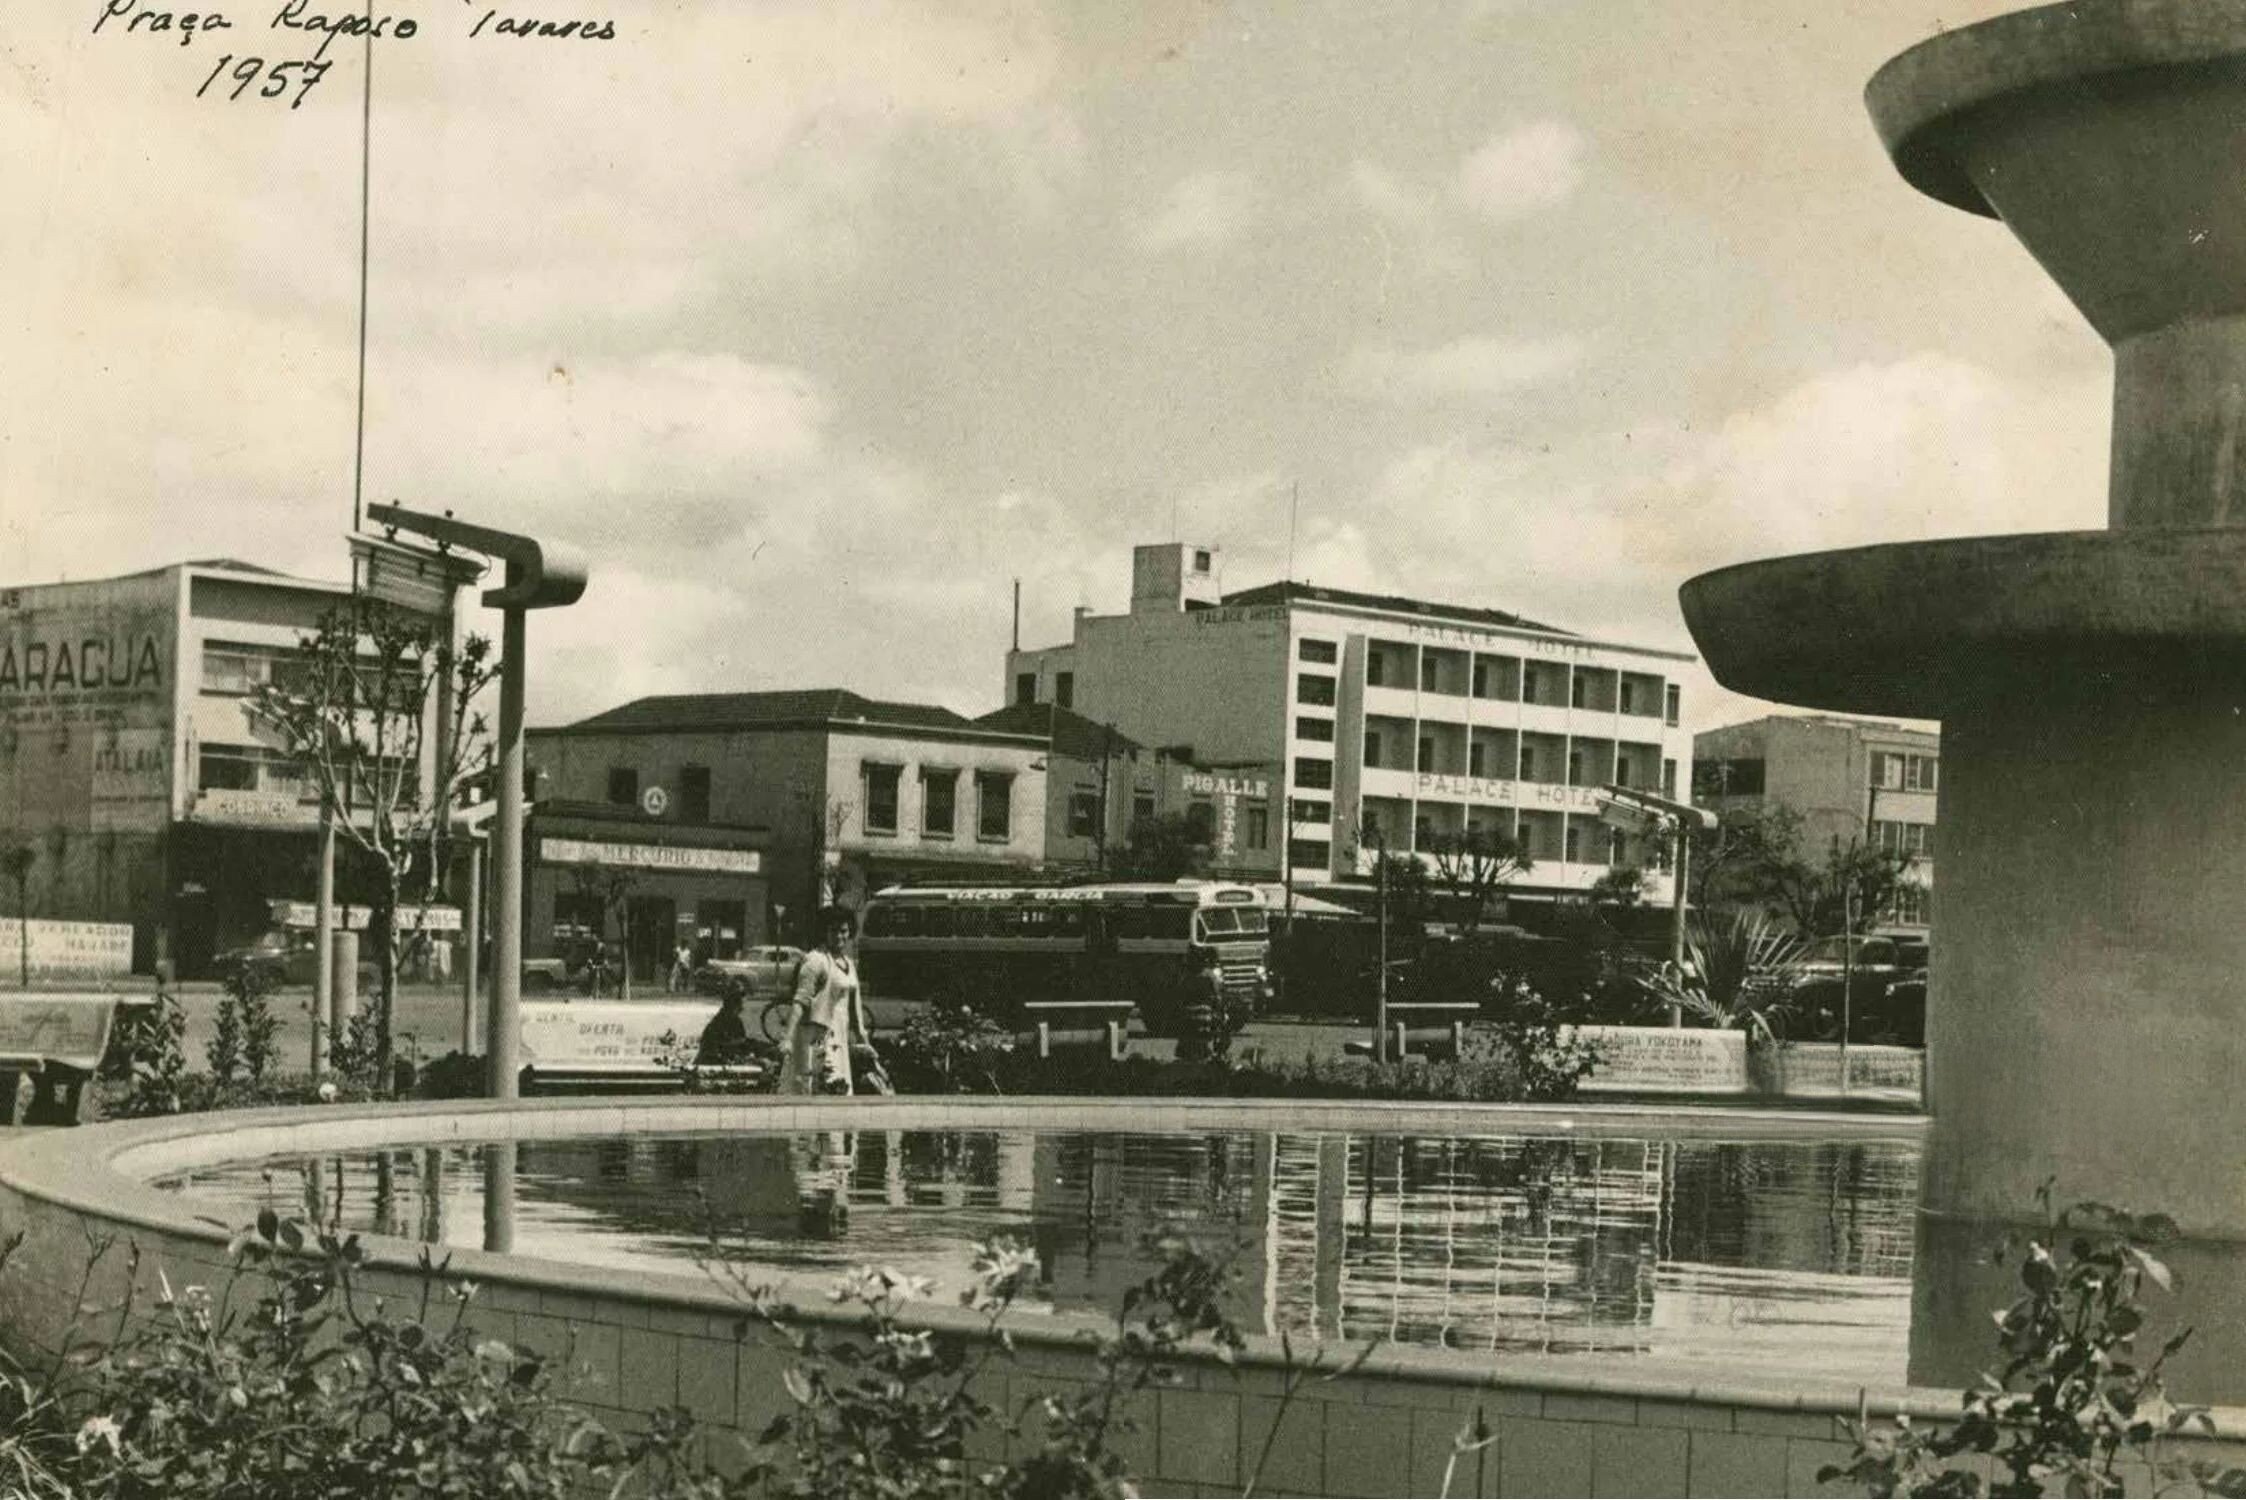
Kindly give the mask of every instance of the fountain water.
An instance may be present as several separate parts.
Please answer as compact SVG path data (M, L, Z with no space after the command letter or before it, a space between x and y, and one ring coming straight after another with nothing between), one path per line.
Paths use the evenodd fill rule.
M1756 562L1691 579L1681 593L1687 620L1718 680L1737 691L1818 708L1939 718L1943 723L1941 915L1929 1007L1929 1097L1937 1121L1923 1176L1925 1207L1934 1214L1994 1219L2032 1211L2038 1187L2172 1212L2196 1236L2246 1238L2246 930L2240 907L2246 888L2246 4L2239 0L2081 0L2023 11L1937 37L1896 57L1871 81L1869 109L1903 177L1939 202L2003 220L2113 347L2117 364L2108 530L1892 545Z

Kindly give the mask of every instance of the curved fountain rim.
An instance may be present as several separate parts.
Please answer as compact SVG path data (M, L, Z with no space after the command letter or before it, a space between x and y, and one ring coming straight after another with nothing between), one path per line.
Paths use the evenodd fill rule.
M823 1129L1115 1128L1154 1132L1197 1129L1374 1130L1458 1135L1556 1133L1598 1139L1659 1133L1714 1139L1775 1139L1810 1132L1828 1139L1916 1141L1930 1123L1921 1115L1674 1105L1363 1104L1349 1101L1156 1099L1110 1101L1065 1097L831 1099L723 1096L316 1106L215 1112L34 1132L0 1145L0 1188L111 1225L224 1245L236 1228L196 1214L193 1198L154 1189L147 1179L173 1171L301 1151L554 1139L735 1129L769 1135ZM1479 1388L1523 1388L1681 1403L1720 1403L1783 1412L1947 1416L1956 1411L1956 1393L1913 1388L1707 1378L1705 1368L1634 1357L1625 1363L1590 1356L1505 1355L1383 1344L1366 1357L1364 1370L1417 1382ZM740 1302L707 1276L608 1269L526 1255L456 1247L447 1252L450 1276L572 1302L620 1297L706 1317L742 1314ZM1007 1323L1015 1341L1076 1349L1104 1321L1088 1314L1022 1314ZM369 1234L360 1237L371 1265L411 1271L421 1263L418 1242ZM1273 1337L1251 1334L1238 1364L1277 1370L1303 1358ZM930 1327L980 1331L981 1319L952 1304L918 1303L913 1319ZM812 1297L789 1300L806 1320L856 1323L848 1311ZM2223 1420L2222 1431L2246 1431L2246 1409Z
M1999 216L1940 138L1946 127L1961 115L2013 95L2125 72L2212 63L2246 54L2246 0L2066 0L2013 12L1935 35L1897 54L1876 72L1864 91L1867 107L1897 169L1913 187L1945 204L1988 217Z

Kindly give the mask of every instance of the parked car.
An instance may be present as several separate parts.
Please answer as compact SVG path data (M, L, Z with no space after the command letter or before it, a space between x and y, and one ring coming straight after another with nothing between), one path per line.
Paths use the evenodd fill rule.
M804 955L802 949L784 945L765 945L748 948L735 958L708 960L695 971L694 981L697 991L714 994L721 993L729 984L743 983L753 995L780 994L792 988L797 970Z
M1829 937L1814 943L1799 964L1791 994L1792 1035L1800 1039L1830 1041L1841 1037L1844 989L1849 1039L1853 1042L1921 1046L1924 1040L1924 1014L1929 948L1927 939L1905 935L1858 935L1852 938Z
M315 981L317 963L314 933L292 929L272 929L263 933L249 943L216 954L211 971L221 982L230 982L246 969L264 974L273 986L311 986ZM368 994L380 983L377 966L363 957L358 966L358 993Z

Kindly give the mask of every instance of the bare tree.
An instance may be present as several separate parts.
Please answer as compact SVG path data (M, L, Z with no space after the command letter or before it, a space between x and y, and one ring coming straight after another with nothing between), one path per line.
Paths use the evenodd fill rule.
M629 902L638 882L628 871L596 866L578 866L574 871L574 881L581 903L596 908L600 914L595 940L604 945L612 922L617 932L618 998L631 999Z
M1494 897L1516 878L1528 871L1532 863L1525 846L1510 834L1487 824L1435 835L1425 852L1431 856L1435 874L1449 895L1454 918L1467 936L1474 934Z
M493 757L487 724L472 706L497 673L497 661L487 638L473 635L457 646L439 621L359 596L349 604L324 616L315 634L301 637L295 655L250 701L252 717L277 737L343 838L371 864L376 875L369 930L378 977L375 1031L378 1087L392 1087L394 1014L400 954L398 912L407 901L426 906L441 891L452 854L445 839L446 813L466 781L483 773ZM435 708L447 688L454 708L440 735ZM412 941L425 941L424 924L416 923ZM424 784L423 762L431 764L430 784Z

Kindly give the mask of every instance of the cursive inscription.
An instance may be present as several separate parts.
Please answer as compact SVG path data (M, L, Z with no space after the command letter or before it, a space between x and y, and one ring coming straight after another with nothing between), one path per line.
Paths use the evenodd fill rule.
M266 21L265 31L297 38L274 40L288 51L310 46L310 55L271 57L228 52L203 77L195 97L223 100L286 100L291 111L301 107L331 66L326 56L338 37L403 42L432 33L429 21L366 8L358 14L341 8L352 0L283 0ZM93 34L158 39L187 49L209 33L240 30L238 23L218 9L181 10L147 0L97 0ZM605 17L559 19L519 14L484 0L463 0L455 34L488 46L494 38L593 41L615 40L615 21Z

